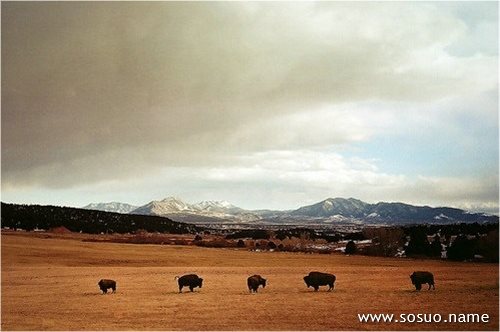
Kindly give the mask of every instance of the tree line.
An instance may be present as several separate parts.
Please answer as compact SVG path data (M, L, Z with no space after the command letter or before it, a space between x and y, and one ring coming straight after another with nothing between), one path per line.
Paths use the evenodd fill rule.
M395 256L398 252L407 257L430 258L445 258L457 261L461 261L477 259L489 262L499 262L499 223L477 224L479 223L468 224L462 223L460 224L434 225L418 225L398 227L369 227L362 230L363 237L373 241L370 245L358 248L355 242L351 240L346 244L345 254L362 254L380 256Z
M156 216L133 215L65 207L32 205L12 204L1 202L1 223L3 228L8 227L12 229L22 229L28 231L39 229L48 230L52 228L64 227L73 232L80 232L92 234L109 233L131 233L140 230L145 230L149 232L154 232L178 234L192 234L203 231L204 228L188 224L173 221L167 218Z

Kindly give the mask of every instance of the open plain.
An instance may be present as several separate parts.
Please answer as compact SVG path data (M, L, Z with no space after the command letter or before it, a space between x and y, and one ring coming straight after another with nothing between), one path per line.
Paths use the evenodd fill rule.
M56 236L39 234L2 232L1 330L498 330L499 288L498 264L463 263L429 260L273 252L251 252L246 250L202 248L193 246L148 245L84 242L81 235ZM357 315L369 313L408 314L441 314L444 320L449 313L468 313L489 314L489 323L361 323ZM329 272L338 276L334 291L326 293L326 287L321 287L319 293L306 288L302 277L312 270ZM415 270L429 270L435 274L436 290L428 292L426 284L421 292L416 292L408 277ZM204 279L203 287L191 293L185 288L183 294L179 294L174 276L194 272ZM251 274L260 274L268 280L267 288L259 289L259 294L249 294L245 280ZM103 277L117 280L117 293L102 295L96 284Z

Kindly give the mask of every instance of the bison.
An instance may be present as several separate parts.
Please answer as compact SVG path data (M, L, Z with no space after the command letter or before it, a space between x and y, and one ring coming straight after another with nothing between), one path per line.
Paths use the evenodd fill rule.
M184 287L189 287L190 291L193 292L194 287L198 287L201 288L203 279L198 277L196 274L189 274L181 277L176 276L174 279L178 279L179 291L181 294L183 286Z
M266 285L266 279L263 278L259 275L255 275L248 277L247 282L248 287L250 292L254 292L257 293L257 292L259 285L263 285L262 286L264 289Z
M308 273L310 274L306 276L305 275L304 280L308 288L312 286L316 292L317 290L318 292L319 286L323 286L328 285L329 287L328 291L330 291L334 288L334 284L336 280L336 276L332 274L313 271L313 272Z
M430 290L432 285L433 290L434 289L435 289L434 281L434 277L432 273L427 271L415 271L410 276L410 278L417 291L421 291L422 284L428 284L428 290Z
M113 294L116 290L116 281L108 279L101 279L98 283L99 288L100 288L103 293L103 294L107 293L107 289L112 289Z

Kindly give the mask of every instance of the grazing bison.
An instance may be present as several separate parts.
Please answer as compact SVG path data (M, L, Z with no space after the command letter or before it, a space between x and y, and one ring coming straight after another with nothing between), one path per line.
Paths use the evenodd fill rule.
M257 292L259 285L263 285L262 286L264 289L266 285L266 279L263 278L259 275L254 275L247 278L247 284L250 292Z
M103 293L103 294L107 293L107 289L112 289L113 293L116 291L116 281L108 279L101 279L98 283L99 288L100 288Z
M181 293L184 286L189 287L190 291L193 292L194 287L202 287L202 283L203 279L198 277L196 274L189 274L181 277L176 276L174 279L178 279L179 291L179 293Z
M434 288L435 290L434 279L433 274L429 272L425 271L415 271L410 277L411 280L413 285L415 285L417 291L421 291L422 284L426 284L426 282L429 286L428 290L430 290L432 285L433 290Z
M308 288L312 286L316 292L317 290L318 292L319 286L323 286L328 285L329 287L328 291L330 291L334 288L334 284L336 280L336 279L335 275L326 273L319 272L313 271L315 272L310 272L309 275L304 277L304 280Z

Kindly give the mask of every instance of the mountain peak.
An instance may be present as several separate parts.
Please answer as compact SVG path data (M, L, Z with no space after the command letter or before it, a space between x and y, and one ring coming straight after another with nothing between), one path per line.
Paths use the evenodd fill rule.
M164 203L173 202L184 202L179 197L173 196L169 196L159 201L160 202L166 202Z
M348 198L340 197L337 197L333 198L328 198L323 201L338 202L342 202L342 203L346 202L359 203L359 202L364 203L364 202L358 199L350 197Z

